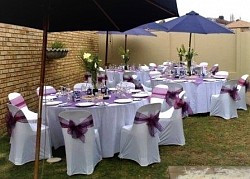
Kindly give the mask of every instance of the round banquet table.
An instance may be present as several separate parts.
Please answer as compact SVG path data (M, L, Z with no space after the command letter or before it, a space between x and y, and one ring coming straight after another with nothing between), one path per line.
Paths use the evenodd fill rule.
M139 101L135 101L128 103L115 103L113 102L115 98L113 94L108 102L109 102L109 105L103 106L98 106L80 107L76 107L74 102L69 106L63 107L59 105L52 106L44 105L43 108L43 116L46 120L50 130L50 134L51 144L55 149L59 147L64 145L64 141L62 132L60 124L58 119L58 115L61 111L70 110L86 110L91 112L93 116L94 124L95 128L97 128L99 133L102 151L102 157L113 157L115 153L118 153L120 149L120 142L121 128L125 125L133 124L135 114L138 108L144 105L149 103L149 98L143 98ZM65 102L66 97L61 97L56 100Z
M221 91L222 86L226 80L224 79L204 79L197 81L193 79L169 79L163 80L163 78L158 78L160 79L152 79L151 82L152 86L154 87L159 84L166 84L170 82L171 83L175 82L181 84L186 93L187 100L192 110L193 114L210 112L211 100L211 96L216 94L220 94L220 89Z

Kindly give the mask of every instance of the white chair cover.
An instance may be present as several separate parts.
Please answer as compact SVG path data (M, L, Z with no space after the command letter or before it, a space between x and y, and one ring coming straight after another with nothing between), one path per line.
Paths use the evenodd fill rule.
M32 123L26 119L26 118L22 110L11 104L7 104L10 114L9 113L9 118L7 122L9 124L11 124L7 126L11 136L10 142L11 146L10 149L9 160L16 165L22 165L28 162L35 161L36 141L36 139L37 123ZM41 128L41 132L40 155L40 159L46 159L51 157L51 150L48 127L42 124ZM11 122L16 121L15 124Z
M135 118L134 124L132 125L124 126L121 131L120 150L119 158L133 160L137 162L142 166L147 166L150 164L155 163L159 163L160 161L159 149L158 144L159 140L158 133L156 132L153 137L149 132L149 128L146 122L138 124L136 122L136 117L140 116L141 114L149 117L151 115L153 116L158 114L160 112L160 108L161 104L157 103L153 104L148 104L143 106L138 109Z
M141 67L140 65L140 70L145 71L149 71L149 67L146 65L142 65Z
M160 140L159 145L185 145L185 139L184 132L183 128L182 109L181 107L178 108L173 106L165 112L161 112L163 113L159 115L160 119L159 121L162 127L163 127L163 131L160 132L159 135ZM179 94L179 99L185 100L184 99L184 97L185 91L184 91Z
M168 91L168 86L166 85L158 85L154 87L150 98L150 103L161 103L161 112L163 112L167 111L166 96L166 95Z
M225 78L225 80L228 76L230 74L226 71L219 71L215 73L215 76L221 78Z
M92 88L93 87L91 83L87 83L86 82L82 83L76 83L73 88L74 91L82 91L82 89L87 89L88 87Z
M150 71L149 74L150 78L157 78L161 77L161 72L157 71Z
M74 110L72 111L64 111L59 113L59 118L62 128L63 135L64 137L66 154L67 170L67 175L82 174L88 174L86 175L92 174L97 163L102 160L99 134L97 129L94 129L93 122L92 114L88 111L82 110ZM82 133L78 136L76 131L75 131L69 126L77 126L82 128L79 129Z
M27 120L36 121L38 117L37 113L34 112L28 109L28 106L27 106L25 101L23 97L20 93L14 92L8 95L9 102L13 105L20 109L24 114Z
M239 100L239 98L237 96L238 94L236 86L237 86L237 80L230 80L232 81L227 81L223 86L220 94L212 95L211 100L211 105L210 116L219 116L225 119L236 118L238 117L237 110L237 100ZM234 90L235 94L234 92L235 99L234 99L231 97L229 92L224 92L227 91L227 90L233 92ZM233 93L232 94L233 96Z
M54 87L50 86L44 86L44 90L43 94L44 96L49 95L56 94L56 89ZM39 86L36 90L37 95L39 95L39 92L40 88Z
M246 94L248 87L249 89L249 84L248 79L249 75L247 74L244 75L239 79L237 87L239 94L240 98L241 99L237 101L237 109L240 109L247 110L246 98Z

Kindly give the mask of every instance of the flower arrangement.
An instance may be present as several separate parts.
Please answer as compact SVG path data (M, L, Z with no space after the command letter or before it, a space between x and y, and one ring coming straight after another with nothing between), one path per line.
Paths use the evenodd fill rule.
M119 53L121 56L121 57L123 60L125 64L125 68L127 68L127 64L130 59L130 51L131 50L127 49L126 50L122 47L119 48Z
M192 60L193 57L197 55L199 55L193 50L195 49L192 49L186 50L184 45L182 44L180 48L179 49L177 48L178 55L182 61L182 57L185 57L185 59L187 62Z
M187 50L186 50L184 45L182 44L180 48L178 49L177 47L178 56L180 57L180 61L182 61L182 58L185 57L185 59L187 62L187 71L190 76L191 74L191 68L190 70L191 66L192 60L194 56L199 55L193 50L195 49L190 49L190 48Z
M99 68L101 60L99 59L97 55L94 55L90 53L86 53L82 51L81 50L79 58L81 59L87 72L89 72L91 74L93 87L96 89L97 88L96 83L97 85L97 73L99 72Z

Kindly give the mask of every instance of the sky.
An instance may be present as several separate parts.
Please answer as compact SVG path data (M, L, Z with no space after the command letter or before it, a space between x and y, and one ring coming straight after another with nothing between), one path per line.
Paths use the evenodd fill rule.
M230 15L233 14L234 16L234 20L240 19L246 21L250 22L250 0L177 0L177 4L179 13L180 16L184 15L192 10L198 13L202 16L207 17L217 18L220 16L224 16L224 19L229 21L230 19Z

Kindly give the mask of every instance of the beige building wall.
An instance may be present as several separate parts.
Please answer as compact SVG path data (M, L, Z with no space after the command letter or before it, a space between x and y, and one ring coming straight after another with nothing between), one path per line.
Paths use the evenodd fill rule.
M234 34L192 34L192 46L198 54L193 60L197 63L205 61L209 63L209 67L217 63L219 64L220 70L225 70L230 72L230 78L237 78L246 73L250 73L250 68L248 64L250 61L250 32L241 32L239 30ZM171 61L178 62L179 60L176 48L181 46L183 43L187 49L188 47L189 37L189 33L178 33L154 32L158 37L136 36L128 35L127 47L131 52L131 58L128 64L148 64L149 62L153 62L160 64L165 61ZM118 49L120 46L124 46L124 35L110 35L109 37L108 62L112 64L119 64L124 63L118 53ZM105 53L105 45L106 35L99 35L99 52L100 56L104 61Z

